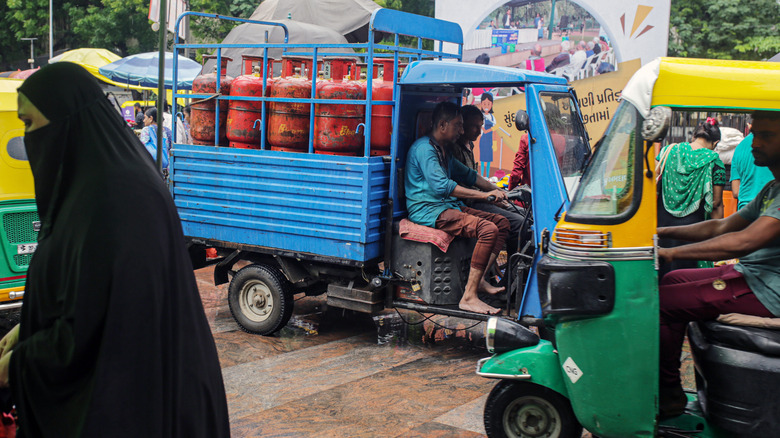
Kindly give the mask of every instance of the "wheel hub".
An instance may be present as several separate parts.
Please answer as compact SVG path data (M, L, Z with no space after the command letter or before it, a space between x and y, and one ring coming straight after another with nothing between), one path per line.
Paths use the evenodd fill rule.
M270 315L274 307L273 297L269 288L265 283L258 281L250 281L245 284L241 291L239 299L239 303L243 314L252 321L259 322L266 320Z
M558 436L561 430L561 422L554 408L544 400L534 397L521 397L513 402L506 411L504 419L504 424L507 435L513 438L550 438Z

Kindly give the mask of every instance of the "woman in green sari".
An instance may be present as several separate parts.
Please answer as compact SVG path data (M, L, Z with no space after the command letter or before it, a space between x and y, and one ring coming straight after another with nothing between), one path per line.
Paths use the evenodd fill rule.
M726 182L725 167L717 153L713 151L721 136L717 120L708 116L706 121L698 124L690 143L671 144L664 147L658 157L658 227L685 225L723 217L722 191ZM670 270L702 267L699 262L682 260L662 265L659 274L659 279ZM659 245L663 247L678 246L689 242L678 241L670 239L661 239Z

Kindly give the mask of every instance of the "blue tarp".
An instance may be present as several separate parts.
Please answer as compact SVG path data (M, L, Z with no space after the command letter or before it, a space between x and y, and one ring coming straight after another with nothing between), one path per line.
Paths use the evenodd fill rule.
M159 52L148 52L129 56L99 68L100 74L114 81L130 85L155 88L158 86ZM178 60L177 87L183 89L191 89L193 79L201 72L201 65L194 61L179 55ZM172 88L173 57L172 53L166 53L165 64L165 88Z

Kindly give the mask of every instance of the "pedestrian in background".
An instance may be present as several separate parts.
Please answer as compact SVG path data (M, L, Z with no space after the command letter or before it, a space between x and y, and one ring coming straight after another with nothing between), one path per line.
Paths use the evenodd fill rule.
M739 143L735 150L732 158L731 175L731 187L733 196L738 200L737 209L741 209L754 199L764 186L774 178L770 170L766 167L762 167L756 166L752 151L753 134L751 132ZM751 123L748 123L748 130L750 130Z
M712 151L720 140L720 131L717 120L709 116L706 121L698 124L693 134L693 141L667 145L661 151L657 158L658 163L656 173L659 177L658 186L658 227L686 225L701 222L707 219L723 219L722 191L726 182L725 167L717 153ZM676 260L668 264L662 264L659 273L659 278L673 269L711 267L692 260ZM658 245L668 248L682 245L688 242L670 239L662 239Z
M226 437L230 435L226 400L217 353L196 285L179 218L169 193L142 144L106 99L94 77L77 64L62 62L43 66L19 87L19 116L25 125L25 145L33 175L38 211L41 221L37 250L29 266L20 323L0 341L0 386L10 386L19 417L19 437Z
M135 122L134 129L142 129L144 126L143 120L144 118L144 112L140 104L136 102L134 105L134 112Z

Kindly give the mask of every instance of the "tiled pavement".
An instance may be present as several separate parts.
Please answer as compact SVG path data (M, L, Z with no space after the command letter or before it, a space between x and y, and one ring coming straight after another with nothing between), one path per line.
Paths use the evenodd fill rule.
M210 267L196 271L200 292L218 349L227 395L233 437L464 437L484 437L482 412L487 395L495 382L475 376L474 370L477 359L488 355L474 333L481 327L468 331L447 331L428 323L418 326L405 326L396 319L394 327L401 326L396 338L383 345L377 345L377 328L371 317L361 314L346 314L336 308L323 313L323 298L297 296L293 318L277 336L266 337L243 333L232 319L227 303L227 285L214 287ZM693 388L692 363L689 352L683 366L685 387Z

